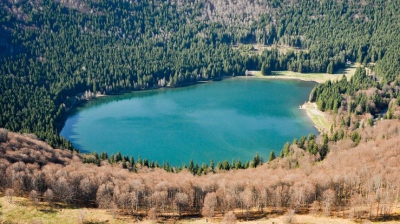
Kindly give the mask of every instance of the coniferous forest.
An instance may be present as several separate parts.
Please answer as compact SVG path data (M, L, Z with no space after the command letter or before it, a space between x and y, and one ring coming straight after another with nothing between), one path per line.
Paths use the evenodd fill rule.
M76 103L76 97L85 93L90 96L97 93L108 94L166 86L174 87L204 80L219 79L224 76L243 76L246 70L289 70L303 72L333 72L344 67L348 60L372 67L373 76L359 78L350 82L329 83L318 86L310 98L324 110L332 110L341 106L344 94L355 94L358 89L374 87L380 93L355 101L363 103L373 97L375 107L363 108L372 111L387 107L386 96L397 98L397 90L387 94L385 86L396 87L399 70L399 18L397 1L343 1L339 2L325 1L228 1L224 3L212 0L206 1L96 1L88 0L52 1L21 0L17 1L1 1L0 6L0 39L1 111L0 126L15 131L34 133L55 147L72 148L71 144L58 135L64 123L68 109ZM259 54L247 55L232 48L241 44L261 44L271 46L289 46L300 50L281 53L274 47ZM364 80L373 79L379 82Z
M42 196L41 200L58 201L81 206L108 207L113 206L124 212L142 216L152 210L159 215L173 214L179 217L183 214L211 216L215 213L226 214L232 210L241 209L243 218L255 211L265 214L264 208L272 208L271 213L292 209L296 212L315 210L330 215L335 212L346 217L351 211L354 216L379 219L388 217L397 206L399 194L398 169L398 124L400 117L400 27L399 0L314 1L284 0L225 1L213 0L128 0L6 0L0 2L0 127L15 132L36 134L36 140L0 129L0 189L11 195L26 195L34 191ZM326 133L301 137L285 144L279 155L272 152L267 164L257 156L250 162L218 162L200 166L191 161L188 167L173 168L168 165L124 155L91 154L85 155L60 149L75 150L74 146L59 134L69 113L80 103L97 95L109 95L165 87L172 88L195 84L201 81L217 81L227 76L242 76L253 70L261 70L262 75L270 75L272 71L292 71L302 73L339 73L350 64L360 64L352 77L318 84L310 94L309 100L332 118L332 126ZM183 178L185 185L176 185L174 179ZM255 45L264 46L261 52L253 50ZM356 163L360 157L364 165ZM181 174L166 173L160 169ZM232 179L223 173L233 174Z

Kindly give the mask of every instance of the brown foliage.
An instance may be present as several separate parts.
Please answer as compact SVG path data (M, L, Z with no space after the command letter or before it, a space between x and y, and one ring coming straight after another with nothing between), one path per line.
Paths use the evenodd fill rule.
M212 192L207 194L204 200L204 203L202 211L202 215L206 217L214 217L215 211L217 204L217 197L215 192Z
M234 224L238 221L237 220L235 213L232 211L230 211L224 215L223 222L227 224Z
M161 169L139 169L137 174L105 162L100 166L82 163L80 155L67 151L53 149L44 143L13 133L8 133L8 141L0 143L0 189L7 189L5 193L11 201L13 195L27 195L34 191L39 195L43 195L46 202L61 201L86 206L97 206L101 208L112 209L124 212L142 213L154 208L158 215L177 214L201 214L211 218L215 213L226 214L235 209L240 209L248 215L255 209L261 212L267 207L284 211L291 209L295 211L311 211L311 213L338 214L346 216L352 211L356 217L367 218L389 216L398 202L400 183L398 176L400 172L400 122L393 120L387 121L383 120L373 127L366 127L360 132L362 140L356 147L349 138L337 142L330 146L330 151L323 161L316 163L316 157L299 148L293 148L293 154L287 158L280 158L254 169L240 170L232 170L221 173L194 176L185 170L179 173L168 173Z

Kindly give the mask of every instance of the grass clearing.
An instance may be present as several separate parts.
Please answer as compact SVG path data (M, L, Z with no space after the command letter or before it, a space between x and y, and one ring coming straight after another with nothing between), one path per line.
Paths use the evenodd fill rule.
M56 206L52 209L45 203L41 203L36 207L26 198L14 197L12 203L8 203L6 197L0 197L0 223L56 223L70 224L81 223L108 223L112 224L127 223L142 223L146 224L161 223L193 224L222 223L222 215L219 215L215 218L190 218L179 220L172 219L155 222L156 221L146 220L140 221L130 216L126 215L127 216L117 215L114 219L112 212L104 209L80 208L61 208ZM355 221L348 219L333 217L327 217L318 215L296 214L294 217L295 223L306 223L315 224L319 223L338 224L349 224L360 223L360 220ZM284 215L271 215L264 218L251 221L238 221L238 223L253 224L257 224L284 223L286 216ZM382 223L393 224L399 222L393 221L389 221L387 222L373 222L376 223ZM236 211L236 214L240 215L240 212Z
M256 54L260 54L265 50L269 50L269 51L275 48L277 49L280 54L285 54L289 51L296 52L294 53L299 53L300 51L304 52L308 52L308 50L295 47L293 47L286 45L276 45L278 44L272 45L252 44L241 44L233 46L233 49L240 51L243 54L252 55Z
M316 224L320 223L337 224L353 224L357 223L357 222L347 219L320 216L306 215L294 215L294 223L301 223ZM264 218L259 220L247 221L238 221L238 223L251 224L266 224L277 223L275 224L285 223L285 215L269 218ZM219 219L218 220L210 219L202 218L204 219L185 220L179 221L176 223L181 224L198 224L215 223L219 223L223 222Z
M55 206L52 210L46 203L41 203L36 207L26 198L14 197L12 203L8 203L5 197L0 197L0 203L2 206L0 209L0 223L64 223L69 224L82 223L82 218L85 223L110 223L114 224L123 223L129 223L123 220L114 218L111 212L101 209L79 208L76 209L72 208L59 208Z
M357 65L352 66L341 71L342 73L335 74L319 73L301 73L290 71L272 71L272 74L267 76L263 76L260 71L247 71L251 78L252 77L262 78L269 79L293 79L307 81L313 81L319 83L323 83L329 80L333 81L342 79L343 75L345 75L346 76L348 80L353 76L357 67Z
M326 114L319 110L318 109L316 104L314 103L307 102L301 106L301 109L305 109L308 116L313 122L318 131L322 133L328 133L332 124L333 123L329 121Z

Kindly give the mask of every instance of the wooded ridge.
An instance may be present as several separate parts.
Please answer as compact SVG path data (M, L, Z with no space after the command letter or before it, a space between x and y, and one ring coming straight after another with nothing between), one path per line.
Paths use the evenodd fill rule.
M288 1L219 1L215 0L199 1L174 0L164 1L103 1L81 0L57 1L49 0L37 1L20 0L0 2L0 109L0 126L12 131L34 133L41 139L56 147L72 149L72 145L58 135L64 124L69 109L84 92L87 98L98 93L109 94L166 86L173 87L204 80L219 79L223 76L233 76L244 75L246 70L263 70L267 74L272 70L288 70L302 72L337 72L349 63L359 62L371 69L371 78L379 82L372 85L379 93L366 97L381 98L397 98L398 90L387 92L387 86L396 87L400 66L400 54L398 1ZM326 97L328 92L332 92L336 84L319 85L312 98L322 110L339 108L346 97L337 95L344 93L341 89ZM243 44L258 44L271 46L260 54L244 53L234 47ZM374 113L388 106L386 100L376 99L370 112ZM279 46L286 46L290 49L283 53L278 50ZM361 84L357 81L352 89L361 89ZM359 101L365 102L361 96L355 102L356 108Z
M349 218L380 220L390 218L398 220L400 154L399 150L400 86L400 26L399 1L370 0L356 1L281 1L155 0L151 1L89 0L17 0L0 2L0 126L10 130L0 129L0 189L11 202L14 195L29 196L33 202L40 200L54 207L56 203L112 209L123 215L165 219L187 216L210 217L222 214L243 219L263 216L289 211L331 215ZM74 149L70 142L59 136L69 111L80 101L99 94L112 94L162 87L176 87L208 80L219 80L223 77L245 75L247 70L261 70L263 75L269 75L272 71L287 70L299 72L337 73L355 61L361 64L352 78L318 84L310 94L310 100L329 116L333 124L329 131L318 136L310 135L285 144L279 156L271 155L269 162L262 165L260 158L248 163L198 167L193 164L177 170L125 157L85 154L63 149ZM253 50L254 44L266 47L261 53Z
M47 144L25 135L11 133L1 130L0 157L0 189L12 202L12 197L34 195L37 200L47 202L50 206L62 202L68 203L78 207L89 206L116 210L122 215L133 217L152 215L160 220L188 216L199 216L210 217L235 211L238 218L246 219L284 212L288 210L348 218L376 220L398 218L396 211L398 203L400 184L398 176L400 169L399 147L400 141L400 121L382 120L373 127L363 128L358 146L348 137L333 144L327 157L321 162L317 162L318 157L292 145L290 154L283 158L279 158L261 166L244 170L216 170L205 175L198 176L192 174L186 169L178 173L169 173L160 168L147 168L136 162L137 174L121 167L121 163L110 164L106 159L99 166L82 162L83 155L64 150L53 149Z

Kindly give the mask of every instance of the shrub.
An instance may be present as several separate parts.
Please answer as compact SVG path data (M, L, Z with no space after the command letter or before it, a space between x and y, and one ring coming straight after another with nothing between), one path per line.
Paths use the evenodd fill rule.
M8 131L6 129L0 128L0 143L2 142L6 142L8 139Z

